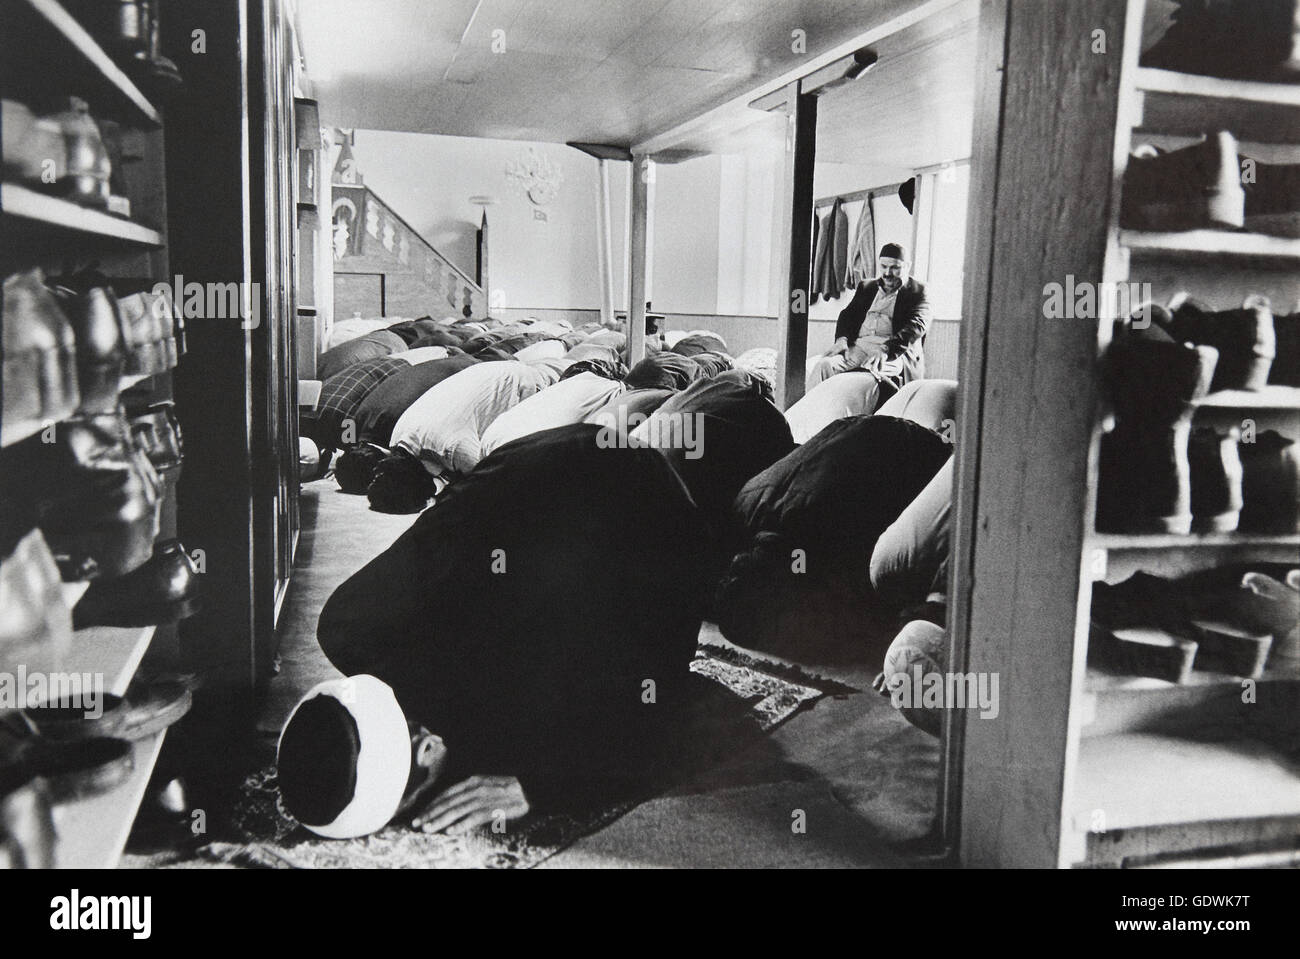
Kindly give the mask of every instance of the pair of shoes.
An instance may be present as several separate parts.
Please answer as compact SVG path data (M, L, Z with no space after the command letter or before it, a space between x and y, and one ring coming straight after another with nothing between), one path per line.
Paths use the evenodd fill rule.
M1166 310L1151 308L1152 319L1177 341L1214 347L1220 355L1210 387L1211 392L1226 390L1258 391L1266 386L1277 352L1274 318L1267 299L1259 296L1248 296L1240 309L1216 311L1185 293L1179 293L1171 299Z
M154 375L174 368L184 351L183 328L174 316L171 302L165 295L141 292L119 297L114 292L108 278L98 271L86 270L54 281L56 292L65 308L78 324L77 335L91 337L98 346L88 348L90 352L100 354L100 363L107 360L108 341L114 337L109 324L116 325L122 358L121 372L130 375Z
M86 700L64 700L29 704L22 712L23 718L46 742L69 743L95 739L118 738L133 742L155 734L172 725L188 713L194 700L190 688L183 682L172 680L148 682L138 680L133 682L125 697L100 693L93 715L86 710Z
M0 472L0 500L16 515L29 515L40 526L66 580L122 575L148 561L158 532L161 481L146 456L133 444L126 421L120 410L107 414L74 415L55 426L52 437L33 437L8 451L4 470Z
M91 584L73 611L73 624L77 629L92 625L139 626L172 623L194 614L200 607L200 573L180 542L174 539L164 539L156 543L152 559L120 578L97 580Z
M3 285L3 408L0 412L0 444L7 446L49 424L65 419L76 411L81 402L78 378L76 335L55 298L45 286L43 274L37 269L8 276Z
M1180 581L1141 572L1116 585L1098 584L1093 591L1089 660L1092 664L1130 674L1151 676L1184 683L1193 668L1255 678L1262 673L1274 641L1284 634L1285 626L1276 603L1249 587L1246 582L1223 582L1219 571L1212 571L1209 577Z
M1219 356L1217 349L1176 342L1156 323L1142 330L1122 322L1107 353L1104 371L1116 417L1116 427L1101 439L1096 527L1104 532L1188 533L1192 525L1192 478L1188 453L1195 402L1207 394Z
M160 41L160 20L157 0L114 0L108 4L101 0L69 0L69 9L89 31L94 34L124 67L152 95L169 93L183 82L175 63L162 55Z
M1166 34L1140 58L1143 66L1226 78L1255 79L1267 82L1300 82L1300 12L1296 0L1181 0Z
M1165 152L1149 146L1139 147L1130 158L1125 174L1121 211L1121 227L1152 231L1180 231L1204 228L1217 229L1238 229L1287 237L1300 237L1300 164L1271 164L1238 154L1236 139L1227 131L1217 131L1196 144Z

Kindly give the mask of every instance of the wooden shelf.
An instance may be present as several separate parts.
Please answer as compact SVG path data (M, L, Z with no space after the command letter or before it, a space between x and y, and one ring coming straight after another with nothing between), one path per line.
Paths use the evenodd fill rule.
M1142 94L1140 133L1201 136L1210 131L1222 129L1230 131L1240 140L1259 143L1300 143L1300 86L1214 78L1141 67L1137 72L1136 87Z
M1271 563L1300 564L1300 534L1269 534L1229 533L1151 534L1095 534L1088 538L1085 547L1093 557L1098 548L1106 551L1105 562L1099 564L1089 559L1096 579L1115 584L1142 570L1166 576L1178 576L1231 563Z
M1136 72L1134 86L1143 93L1157 93L1197 98L1202 101L1229 101L1239 111L1254 105L1276 105L1300 109L1300 85L1229 79L1139 66ZM1202 102L1202 107L1208 109L1208 105Z
M56 863L59 868L107 869L117 866L165 738L165 730L136 742L133 751L134 769L128 779L115 789L101 795L55 806L56 840Z
M69 672L103 674L104 691L119 696L124 695L156 631L156 627L117 627L95 626L77 630L73 634L71 651L65 659L65 669Z
M1089 545L1114 551L1127 550L1158 550L1174 548L1210 548L1252 546L1268 547L1289 546L1300 550L1300 533L1290 534L1255 534L1235 532L1229 533L1193 533L1186 534L1142 534L1098 533L1089 538Z
M1253 261L1260 265L1293 268L1300 263L1300 240L1254 233L1202 229L1178 232L1151 232L1131 230L1119 230L1119 241L1134 257L1163 258L1190 260L1232 259Z
M1210 394L1194 403L1199 409L1245 410L1274 409L1293 409L1300 413L1300 387L1269 385L1258 391L1234 390L1224 390Z
M1121 733L1085 738L1080 742L1070 820L1073 830L1082 833L1091 829L1095 812L1102 814L1105 831L1173 824L1300 815L1300 762L1254 739L1208 742L1148 733Z
M1217 687L1230 686L1239 691L1242 681L1248 678L1214 671L1193 669L1185 682L1178 683L1146 676L1123 675L1089 666L1085 680L1085 691L1099 695L1120 694L1158 690L1169 690L1202 687ZM1253 681L1258 684L1300 683L1300 673L1269 669Z
M38 22L51 32L69 61L50 63L50 70L77 78L79 93L99 109L107 107L128 117L132 117L148 127L161 126L161 115L134 83L103 49L85 28L55 0L23 0L15 5L31 11ZM17 30L23 24L11 24L9 28Z
M6 218L15 217L49 229L116 242L151 248L162 248L163 238L159 232L130 221L56 197L48 196L16 184L6 183L0 186L0 208ZM10 223L5 230L14 229Z

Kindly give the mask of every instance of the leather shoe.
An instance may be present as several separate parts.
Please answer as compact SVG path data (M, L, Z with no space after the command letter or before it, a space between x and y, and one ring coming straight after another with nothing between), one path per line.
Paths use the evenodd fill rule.
M126 424L120 413L106 415L76 416L58 425L54 444L39 444L37 451L7 478L35 498L35 513L66 580L123 575L148 560L159 528L159 481L146 457L132 446ZM59 478L52 486L51 477Z
M163 475L169 475L179 470L183 459L183 436L172 404L168 402L156 405L130 421L132 435L136 444L145 454L157 472Z
M1238 528L1243 505L1242 484L1242 463L1238 453L1240 430L1234 427L1222 433L1210 426L1193 429L1189 444L1189 460L1191 479L1191 491L1192 529L1201 532L1232 532Z
M81 397L80 413L112 413L117 407L125 356L117 307L111 290L106 286L93 286L80 295L68 287L56 286L54 291L71 323L76 336L78 377Z
M128 354L126 373L134 375L154 375L169 370L167 348L164 341L167 335L161 315L166 299L141 293L137 293L121 298L118 302Z
M1229 132L1218 131L1197 144L1167 152L1144 146L1130 157L1125 175L1121 211L1121 225L1126 228L1154 231L1176 231L1203 228L1239 228L1243 225L1245 200L1238 164L1237 142Z
M39 269L8 276L3 285L3 409L0 421L0 444L7 446L36 431L43 425L63 420L75 412L81 400L77 377L75 333L54 296L45 286Z
M1257 433L1253 442L1239 444L1239 454L1243 471L1243 505L1240 527L1243 531L1271 534L1288 534L1300 532L1300 450L1292 440L1272 430Z
M1276 352L1276 340L1272 312L1261 297L1249 297L1240 309L1215 312L1203 303L1180 293L1170 302L1168 331L1175 340L1213 347L1220 353L1210 391L1237 390L1258 391L1266 385ZM1156 313L1156 322L1160 322L1160 314Z
M152 559L121 578L93 582L73 611L73 621L76 628L93 625L142 626L174 622L194 614L199 609L199 572L179 541L168 539L157 542Z

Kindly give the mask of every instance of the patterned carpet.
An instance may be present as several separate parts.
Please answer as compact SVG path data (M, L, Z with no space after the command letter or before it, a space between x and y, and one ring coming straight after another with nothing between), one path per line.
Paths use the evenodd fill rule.
M280 805L275 769L269 766L246 779L235 817L241 835L230 840L210 842L193 852L152 860L153 868L201 868L208 866L260 868L482 868L495 869L532 868L583 837L608 825L638 805L635 801L583 812L531 817L509 825L505 833L494 833L487 826L468 836L427 835L398 823L361 839L339 841L319 838L299 827ZM699 730L712 726L714 735L735 735L737 725L748 725L749 731L767 733L822 696L851 694L855 690L831 680L803 675L787 666L774 664L729 648L706 645L699 648L690 669L726 692L723 698L702 697Z

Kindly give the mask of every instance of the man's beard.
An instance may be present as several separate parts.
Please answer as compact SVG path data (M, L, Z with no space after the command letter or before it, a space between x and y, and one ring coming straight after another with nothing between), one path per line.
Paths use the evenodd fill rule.
M902 284L902 279L898 277L881 277L879 282L881 287L887 292L893 292L900 288Z

